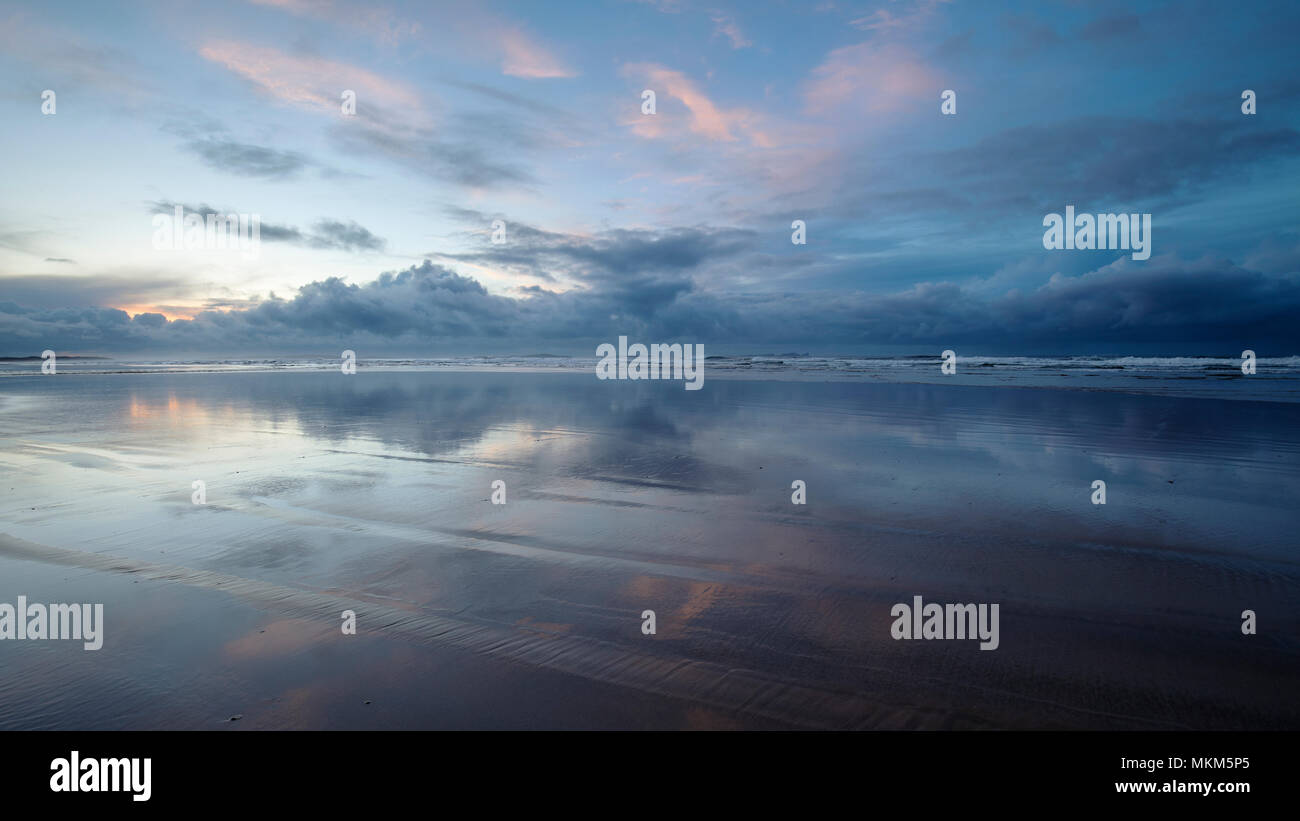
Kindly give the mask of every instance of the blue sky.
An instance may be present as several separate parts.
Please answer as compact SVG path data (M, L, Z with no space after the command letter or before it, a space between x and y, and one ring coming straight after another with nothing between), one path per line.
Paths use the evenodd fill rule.
M59 351L190 355L323 353L578 352L617 336L711 344L716 350L929 351L960 345L972 352L1136 351L1300 354L1293 317L1300 306L1300 83L1293 45L1300 39L1300 7L1293 3L810 2L376 3L268 0L220 3L10 3L0 12L3 197L0 201L0 356ZM1137 262L1125 251L1044 251L1042 218L1071 204L1081 212L1151 213L1152 257ZM153 216L178 206L259 215L260 252L155 249ZM807 245L790 244L792 220L807 222ZM341 114L342 90L356 91L356 117ZM940 113L943 90L957 92L957 114ZM1241 113L1242 90L1257 93L1257 114ZM642 90L656 91L657 112L642 114ZM56 92L56 113L41 113L43 90ZM490 242L494 219L506 222L506 242Z

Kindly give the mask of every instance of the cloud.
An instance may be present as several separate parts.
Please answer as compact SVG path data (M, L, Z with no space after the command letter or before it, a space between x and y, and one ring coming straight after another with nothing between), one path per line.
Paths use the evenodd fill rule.
M510 93L500 89L482 84L448 79L441 81L448 85L465 90L502 102L559 120L570 122L574 119L572 114L554 106L542 102L527 96Z
M324 174L337 173L299 151L286 150L240 141L229 136L226 128L217 121L204 117L174 119L162 125L161 130L182 139L184 148L197 156L209 167L239 176L273 180L294 180L306 169L315 168Z
M677 99L688 109L690 117L690 130L713 140L731 141L737 138L732 133L734 119L720 109L688 78L680 72L653 64L629 64L624 67L624 74L640 74L646 77L651 88L661 94Z
M590 288L557 292L539 287L518 288L518 298L491 294L478 281L428 261L357 286L332 277L305 285L290 299L269 298L243 310L201 312L191 320L134 319L117 309L20 306L13 302L0 303L0 354L16 355L46 348L106 351L262 351L266 356L303 351L335 351L356 345L372 351L481 350L488 345L510 344L520 353L547 343L571 344L629 334L648 338L762 346L789 343L851 350L886 344L977 347L986 351L1050 347L1094 353L1099 346L1161 345L1164 350L1255 347L1290 355L1300 350L1300 335L1293 318L1300 309L1300 273L1269 276L1211 256L1187 261L1167 255L1139 264L1125 258L1078 277L1056 275L1034 290L991 294L949 282L923 283L892 293L724 293L700 290L680 273L710 256L709 252L681 250L664 255L652 245L624 244L632 251L621 270L657 273L642 277L594 276ZM607 260L620 237L573 253ZM33 288L54 288L47 279L19 284L21 296L31 298Z
M335 150L350 157L365 156L392 163L408 172L473 189L483 189L532 185L537 181L528 167L532 155L547 149L576 146L585 131L572 114L541 102L479 83L443 80L444 84L493 101L505 103L515 110L483 110L477 107L463 107L441 115L438 122L418 111L371 107L361 116L335 119L327 132Z
M855 28L883 35L917 28L926 23L940 5L949 0L907 0L896 5L901 11L892 11L887 8L879 8L870 14L851 20L850 25Z
M1227 182L1240 183L1263 175L1267 169L1300 156L1300 131L1284 127L1263 127L1242 117L1213 120L1163 119L1088 116L1046 125L1021 126L998 131L960 148L920 153L904 164L857 151L809 172L808 177L822 182L837 210L850 212L878 226L888 224L917 240L928 225L952 236L951 216L972 223L957 237L990 236L991 220L1035 221L1072 203L1081 211L1149 210L1158 213L1192 201L1203 191Z
M715 11L710 14L714 26L714 36L725 36L730 42L733 50L738 50L752 46L754 44L744 36L734 19L719 11Z
M356 251L360 250L381 251L386 247L386 240L375 235L367 229L353 221L321 220L314 223L312 235L308 239L308 243L314 247Z
M397 122L389 123L367 119L336 127L331 134L342 152L374 155L426 176L473 188L489 188L512 184L528 184L534 181L533 175L520 164L522 157L518 136L521 125L504 119L501 130L482 139L474 139L470 135L449 137L447 131ZM514 140L508 150L500 150L500 143ZM463 129L466 123L462 121L456 126Z
M775 141L756 113L743 108L723 109L714 103L694 82L681 72L654 63L628 63L621 68L621 75L644 78L645 87L655 91L657 98L657 109L661 109L664 97L675 99L686 108L688 117L686 127L689 132L702 136L711 141L736 142L743 133L754 146L773 147ZM654 115L642 115L639 110L632 119L625 121L642 138L655 138L681 135L674 129L673 114L660 110Z
M373 156L433 178L473 188L533 183L533 175L524 169L525 154L553 145L572 145L572 139L562 127L540 127L517 116L462 112L436 120L414 88L357 66L313 56L291 55L271 48L232 41L217 41L204 46L199 53L249 81L262 93L289 105L326 114L331 118L328 133L335 148L344 154ZM288 176L315 162L306 157L194 133L193 126L172 127L190 138L187 145L211 164L251 175ZM531 78L574 76L519 30L465 20L466 37L502 53L506 73ZM450 84L571 125L559 109L477 83L456 83ZM340 117L342 89L356 91L356 117Z
M367 105L391 109L419 110L422 103L417 92L403 84L360 67L311 55L291 55L269 47L234 41L214 41L200 48L199 54L207 60L221 65L250 82L261 92L286 104L333 114L340 113L342 90L356 91L358 112Z
M898 28L904 24L903 20L897 17L889 9L881 8L868 15L850 21L850 25L861 30L875 31L888 30Z
M545 48L518 29L504 31L500 34L499 45L503 53L501 68L503 74L511 76L534 79L545 78L567 78L576 76L576 72L566 66Z
M507 242L498 246L485 241L482 250L457 253L434 253L430 257L450 262L472 263L552 282L564 281L612 294L636 294L641 309L662 304L694 287L690 276L708 266L736 259L755 248L757 239L753 232L736 228L684 227L664 230L634 229L610 229L588 236L545 231L525 224L507 220ZM447 213L472 225L490 226L491 215L453 206Z
M185 145L211 167L243 176L271 179L290 179L296 177L301 171L314 163L299 152L279 150L263 146L229 140L208 138L190 141Z
M364 251L383 251L388 242L352 220L320 219L314 223L311 231L305 232L295 227L259 221L259 239L263 241L291 243L313 248L342 250L351 252ZM150 213L172 215L179 206L185 214L197 214L205 219L212 214L222 216L238 212L231 209L218 209L205 204L186 204L165 200L148 203Z
M818 115L849 106L855 110L880 113L894 111L923 98L927 100L936 96L941 88L937 73L922 62L920 58L907 47L897 44L881 44L871 41L832 50L823 62L813 70L804 90L805 108L809 114Z
M1272 235L1265 237L1258 247L1245 260L1245 267L1269 273L1283 273L1300 271L1300 240L1293 231L1289 236L1279 235Z
M971 146L933 156L936 169L948 177L983 189L1046 204L1068 197L1081 201L1129 202L1186 191L1216 179L1235 176L1248 167L1264 165L1276 159L1300 155L1300 131L1290 128L1261 129L1239 117L1223 120L1156 119L1109 117L1084 117L1046 126L1027 126L1004 130Z
M534 177L521 166L527 153L555 143L559 129L540 126L525 117L469 112L451 115L436 123L414 92L364 71L358 76L347 76L342 63L321 64L313 58L297 58L270 51L266 62L243 68L248 75L260 78L282 62L291 70L262 84L269 93L295 105L330 114L327 134L337 152L352 157L373 157L432 178L474 188L531 183ZM211 121L201 128L189 122L177 122L168 129L186 138L188 146L212 163L233 161L233 168L291 175L308 166L317 166L325 176L339 173L305 156L248 146L220 136L226 129ZM564 113L541 104L525 105L525 99L480 84L451 83L476 93L515 104L527 111L549 114L552 121L564 121ZM342 87L356 90L357 117L340 117L338 96ZM333 72L333 80L320 71Z

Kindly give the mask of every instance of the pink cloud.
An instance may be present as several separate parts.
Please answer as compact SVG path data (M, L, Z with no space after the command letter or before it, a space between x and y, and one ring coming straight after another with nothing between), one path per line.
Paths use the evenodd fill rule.
M638 75L646 78L648 87L659 97L665 96L678 100L687 108L689 115L688 129L713 141L734 141L738 138L733 132L747 130L756 118L752 113L741 109L727 111L720 108L711 100L683 73L655 64L628 64L623 67L624 75ZM654 138L669 135L668 123L654 115L630 121L639 136Z
M375 104L386 108L413 111L420 109L420 98L415 92L404 85L358 67L317 57L289 55L272 48L231 41L219 41L203 46L199 52L202 57L220 65L250 81L263 92L283 102L305 108L339 107L343 90L349 89L357 93L358 105Z
M526 78L563 78L576 76L576 73L562 64L559 59L518 29L506 31L501 37L499 44L503 52L502 72L507 75Z
M917 97L938 94L939 79L910 49L900 45L877 45L873 41L832 50L821 65L814 69L805 88L806 110L812 114L821 114L850 104L859 111L880 112L895 110Z

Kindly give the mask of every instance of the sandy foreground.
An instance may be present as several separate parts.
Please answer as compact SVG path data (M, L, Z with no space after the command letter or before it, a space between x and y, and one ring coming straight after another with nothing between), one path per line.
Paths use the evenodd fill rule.
M1300 405L1028 388L719 380L687 393L679 383L602 382L574 373L305 372L7 377L0 386L0 601L104 603L105 646L91 653L74 641L0 640L0 728L99 729L139 728L1300 728L1300 566L1295 513L1300 495ZM920 595L928 602L999 604L998 649L983 652L975 640L894 640L890 608ZM1241 612L1255 611L1258 634L1242 635ZM1107 481L1107 504L1090 503L1095 479ZM807 484L807 505L791 504L793 480ZM341 632L343 610L357 613L357 635ZM656 634L642 634L643 611L655 611ZM496 480L505 482L506 504L491 503ZM207 503L194 504L194 481L203 481Z

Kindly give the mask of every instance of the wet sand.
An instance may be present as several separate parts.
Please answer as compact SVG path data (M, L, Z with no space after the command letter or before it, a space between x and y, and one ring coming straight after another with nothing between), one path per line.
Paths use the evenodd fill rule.
M1300 729L1300 569L1294 513L1300 494L1300 405L1011 387L717 380L689 393L678 383L599 382L589 373L362 372L350 378L336 372L9 376L0 387L0 601L104 602L105 648L87 653L77 641L0 641L0 728L1072 728ZM890 608L917 595L933 602L999 602L1000 648L982 652L975 641L893 641ZM1258 635L1241 635L1241 610L1258 613ZM1107 481L1107 505L1090 504L1092 480ZM340 612L356 611L358 635L342 635ZM808 504L792 505L790 483L807 482ZM657 634L641 634L641 612L656 611ZM492 505L492 481L506 482L507 504ZM205 481L207 504L192 504L192 481Z

